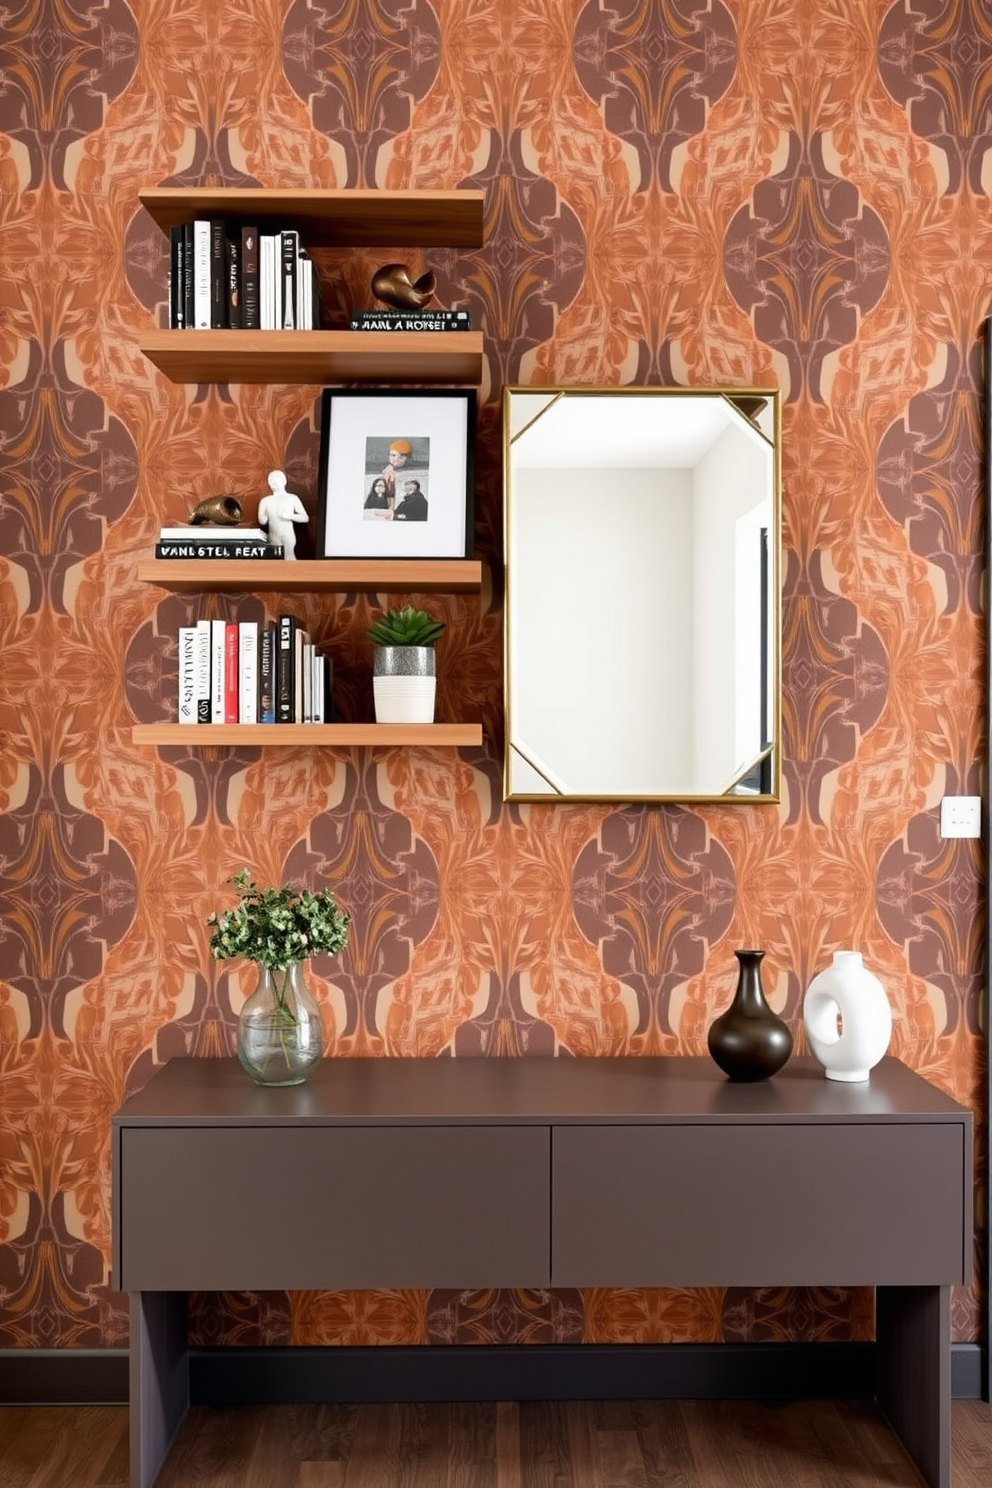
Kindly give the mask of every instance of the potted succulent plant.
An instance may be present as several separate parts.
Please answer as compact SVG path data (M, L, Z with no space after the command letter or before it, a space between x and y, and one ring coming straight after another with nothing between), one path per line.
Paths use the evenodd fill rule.
M230 880L239 893L239 904L219 915L212 913L206 923L214 929L209 945L214 959L242 958L257 963L259 975L257 987L244 1004L238 1020L237 1051L241 1065L261 1085L290 1085L303 1083L322 1055L323 1033L320 1010L306 986L302 972L303 962L318 953L335 954L345 946L350 916L339 908L328 888L315 893L289 885L277 888L258 889L244 868Z
M432 723L434 718L436 675L435 643L445 628L444 622L439 621L426 612L409 605L399 610L386 610L368 630L369 639L374 643L373 680L376 721L380 723Z

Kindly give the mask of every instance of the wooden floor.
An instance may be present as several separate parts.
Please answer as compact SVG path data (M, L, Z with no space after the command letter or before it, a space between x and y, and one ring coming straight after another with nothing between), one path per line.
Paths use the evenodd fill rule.
M512 1488L834 1488L919 1488L921 1478L873 1407L863 1403L805 1403L768 1407L746 1402L665 1402L630 1402L317 1406L190 1410L155 1488ZM0 1488L125 1488L128 1482L127 1412L125 1407L12 1407L0 1409ZM953 1488L989 1488L992 1483L992 1405L963 1400L953 1404Z

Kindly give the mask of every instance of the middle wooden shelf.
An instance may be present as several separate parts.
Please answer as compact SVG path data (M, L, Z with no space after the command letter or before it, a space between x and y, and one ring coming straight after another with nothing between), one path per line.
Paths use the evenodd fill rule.
M480 746L482 742L482 723L385 724L363 723L311 724L199 724L158 723L132 725L133 742L158 746L188 746L198 748L210 745L239 745L339 747L364 746L382 747L397 746Z

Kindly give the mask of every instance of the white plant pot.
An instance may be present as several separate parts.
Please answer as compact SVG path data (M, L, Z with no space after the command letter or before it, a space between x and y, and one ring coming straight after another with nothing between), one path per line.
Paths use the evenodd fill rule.
M432 723L434 719L436 681L436 658L433 648L414 646L375 646L373 656L373 681L375 714L377 723Z
M889 1002L881 981L863 965L862 953L850 951L834 952L832 964L813 978L804 996L803 1017L807 1042L812 1053L824 1068L827 1078L847 1082L867 1082L871 1070L885 1055L891 1038L892 1016Z
M411 724L430 723L434 721L436 677L400 676L388 676L373 678L375 714L377 723Z

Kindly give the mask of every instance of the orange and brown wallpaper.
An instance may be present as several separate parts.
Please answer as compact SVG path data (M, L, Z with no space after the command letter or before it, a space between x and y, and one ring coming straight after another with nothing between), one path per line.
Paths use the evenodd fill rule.
M836 947L858 947L885 982L896 1013L893 1052L982 1115L983 866L976 842L939 840L937 803L945 792L978 792L984 729L981 326L992 305L992 17L984 0L16 0L0 13L0 624L0 1346L118 1345L126 1339L126 1299L109 1291L109 1117L171 1055L228 1055L247 974L208 957L206 914L232 901L225 881L244 864L261 880L328 883L354 917L348 950L315 970L331 1054L504 1057L704 1053L707 1024L732 994L735 946L764 946L766 991L796 1026L804 987ZM171 385L137 350L139 332L165 319L167 243L136 201L142 186L203 184L483 189L487 240L481 251L431 253L442 302L469 307L486 336L477 473L477 548L493 577L480 597L445 597L439 717L483 718L482 750L149 749L131 742L131 724L171 716L177 626L199 614L262 617L260 598L168 596L135 580L159 529L213 491L259 496L274 465L312 506L317 488L317 388ZM784 793L780 807L502 805L500 391L503 383L779 385L784 399ZM869 1337L871 1294L808 1290L203 1295L192 1308L198 1341L327 1343L692 1341ZM304 618L333 652L342 717L369 716L369 595L267 597ZM383 257L373 250L322 257L325 319L338 323ZM955 1293L954 1337L979 1339L981 1296ZM589 614L623 595L577 595Z

